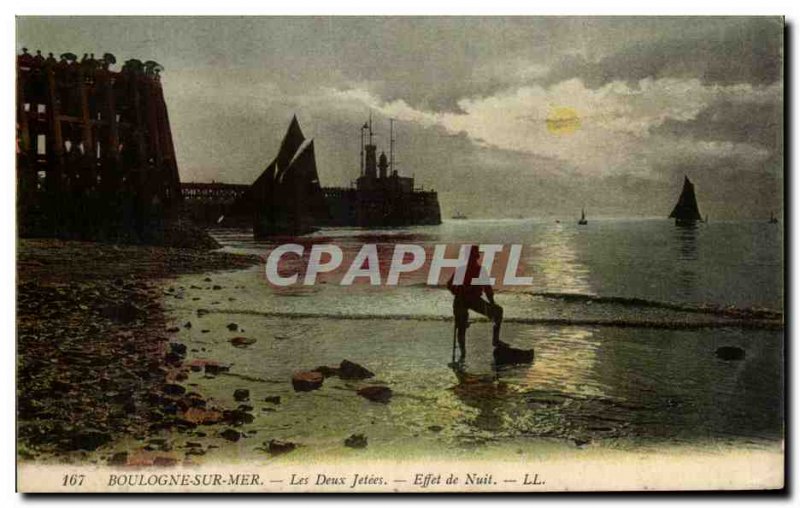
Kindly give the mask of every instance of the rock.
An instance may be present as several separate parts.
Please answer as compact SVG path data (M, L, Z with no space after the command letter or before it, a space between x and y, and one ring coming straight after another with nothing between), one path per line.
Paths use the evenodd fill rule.
M296 448L296 444L291 442L283 441L273 439L266 443L265 445L270 454L277 455L287 453L292 451Z
M240 402L243 401L248 400L249 398L250 393L248 389L236 389L233 395L235 400Z
M222 422L224 419L223 412L197 407L191 407L183 414L183 418L186 420L196 424L210 425Z
M231 331L237 331L238 329L238 325L235 323L230 323L227 325L227 329Z
M241 434L237 431L229 428L221 431L219 435L225 439L233 442L237 442L241 438Z
M187 352L187 346L183 344L175 342L169 343L170 352L180 356L185 356Z
M203 280L206 282L212 282L212 279L209 277L207 277Z
M171 327L166 330L169 333L176 333L180 331L180 328L176 326L177 327Z
M222 288L223 287L219 285L215 285L211 288L214 290L221 290Z
M362 434L354 434L346 438L344 442L345 446L352 448L363 448L367 447L367 438Z
M209 375L216 375L220 373L229 371L229 366L209 363L205 365L205 373Z
M251 412L253 411L253 407L249 405L245 404L242 404L238 406L237 410L245 412Z
M118 452L114 454L108 459L107 464L114 466L126 465L128 460L128 452Z
M199 317L201 317L209 313L210 312L206 309L197 309L196 311L196 315Z
M153 461L153 466L160 467L169 467L177 465L177 459L173 457L157 456Z
M184 328L189 329L193 328L191 322L187 321L184 325Z
M111 440L111 434L97 430L85 430L71 436L71 449L76 450L80 450L93 451Z
M739 361L744 359L746 355L745 350L741 348L733 346L724 346L718 348L715 353L717 357L723 360L728 361Z
M511 347L505 344L501 343L501 345L494 348L494 352L493 352L495 363L500 365L529 364L533 362L534 356L534 350L524 350Z
M302 372L293 373L292 380L292 385L295 391L310 391L318 389L322 386L324 379L323 374L313 371Z
M235 347L245 347L255 343L256 339L249 338L238 336L230 339L230 343Z
M254 420L254 416L248 412L240 410L228 410L223 412L223 417L224 421L232 425L238 426L240 425L252 423Z
M174 366L178 366L182 363L183 357L174 353L170 352L165 355L165 360L164 360L167 365Z
M388 403L393 394L392 390L386 386L368 386L362 388L357 391L357 394L373 402Z
M441 432L443 429L443 427L439 425L432 425L428 427L428 431L429 430L433 432Z
M335 367L327 366L319 366L312 371L321 373L325 378L337 376L339 375L339 368Z
M263 400L266 402L276 404L280 404L281 400L281 396L268 396Z
M163 393L170 395L177 396L182 395L187 391L183 386L175 384L166 384L163 388Z
M339 367L339 376L341 379L352 380L359 380L374 377L374 373L360 365L345 359L341 363Z

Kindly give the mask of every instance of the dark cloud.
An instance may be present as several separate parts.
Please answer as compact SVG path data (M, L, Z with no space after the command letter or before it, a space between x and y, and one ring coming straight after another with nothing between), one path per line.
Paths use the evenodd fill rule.
M757 102L720 100L703 109L694 119L683 121L671 119L650 131L656 134L671 135L709 141L725 141L754 144L767 148L777 153L782 153L783 141L783 104L777 101Z
M735 18L725 27L716 26L701 33L676 33L636 44L617 51L596 61L592 61L580 56L569 56L557 64L545 81L550 84L573 78L580 78L588 87L597 88L613 81L624 81L634 86L641 80L647 78L697 78L706 83L726 85L741 83L765 85L778 81L782 76L782 59L783 37L782 20L778 18Z
M359 131L372 103L330 90L369 92L381 101L401 100L416 109L437 112L460 112L459 101L485 97L501 117L512 121L529 112L505 106L502 99L524 85L547 85L578 77L594 89L617 79L636 85L643 77L700 79L705 85L753 84L735 92L692 86L684 93L699 95L706 107L690 121L669 120L642 137L603 132L595 144L578 145L560 159L498 148L492 132L453 133L427 123L398 122L397 159L401 173L416 175L418 184L438 189L445 216L458 209L474 217L573 216L585 205L593 215L664 215L672 208L685 172L697 183L701 209L714 217L762 215L779 206L782 189L782 98L765 99L764 88L782 78L782 20L778 18L567 18L545 17L404 18L124 17L17 17L17 45L46 51L113 52L119 61L132 57L157 60L166 67L163 80L183 180L250 183L273 156L292 114L297 114L307 135L315 138L320 176L325 186L346 185L358 174ZM771 157L735 157L694 147L694 141L730 141L770 151ZM660 109L659 96L644 93L611 98L630 106L634 122L638 108ZM387 135L386 119L375 114L379 145L385 149ZM620 168L603 160L609 146L620 156ZM596 163L576 176L577 164ZM553 100L569 104L569 90ZM685 97L693 105L698 96ZM529 152L540 148L532 141Z

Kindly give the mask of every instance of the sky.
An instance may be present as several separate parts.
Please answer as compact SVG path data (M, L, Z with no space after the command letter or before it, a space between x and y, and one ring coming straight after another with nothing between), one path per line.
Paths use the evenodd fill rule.
M348 186L359 174L360 127L371 113L379 149L388 152L388 118L395 118L395 162L400 175L415 177L418 186L438 191L444 217L460 211L472 217L576 217L584 206L589 217L662 217L670 213L686 175L694 182L701 213L718 219L763 218L783 210L783 19L774 17L440 17L18 17L17 47L56 53L113 53L120 63L127 59L154 60L165 66L162 78L182 180L251 183L273 157L292 116L296 114L306 136L314 138L319 175L324 186Z

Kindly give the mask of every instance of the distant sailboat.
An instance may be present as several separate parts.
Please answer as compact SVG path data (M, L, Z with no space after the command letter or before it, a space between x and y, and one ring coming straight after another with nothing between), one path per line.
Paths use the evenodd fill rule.
M457 220L463 220L467 219L467 216L461 213L460 211L456 210L456 213L450 218Z
M582 207L581 217L577 224L580 225L586 225L588 222L585 217L585 211Z
M778 219L775 217L774 212L771 212L771 213L769 221L770 224L776 224L778 223Z
M702 222L702 216L699 210L694 190L694 186L689 179L685 176L683 188L677 203L669 216L675 219L675 224L680 226L687 225L693 225L698 221Z

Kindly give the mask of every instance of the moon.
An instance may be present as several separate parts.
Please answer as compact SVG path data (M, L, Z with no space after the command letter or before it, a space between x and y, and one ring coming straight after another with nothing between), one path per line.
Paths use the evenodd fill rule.
M546 120L547 129L553 134L558 135L566 135L574 133L580 128L581 124L580 119L575 109L568 107L555 107L550 110Z

